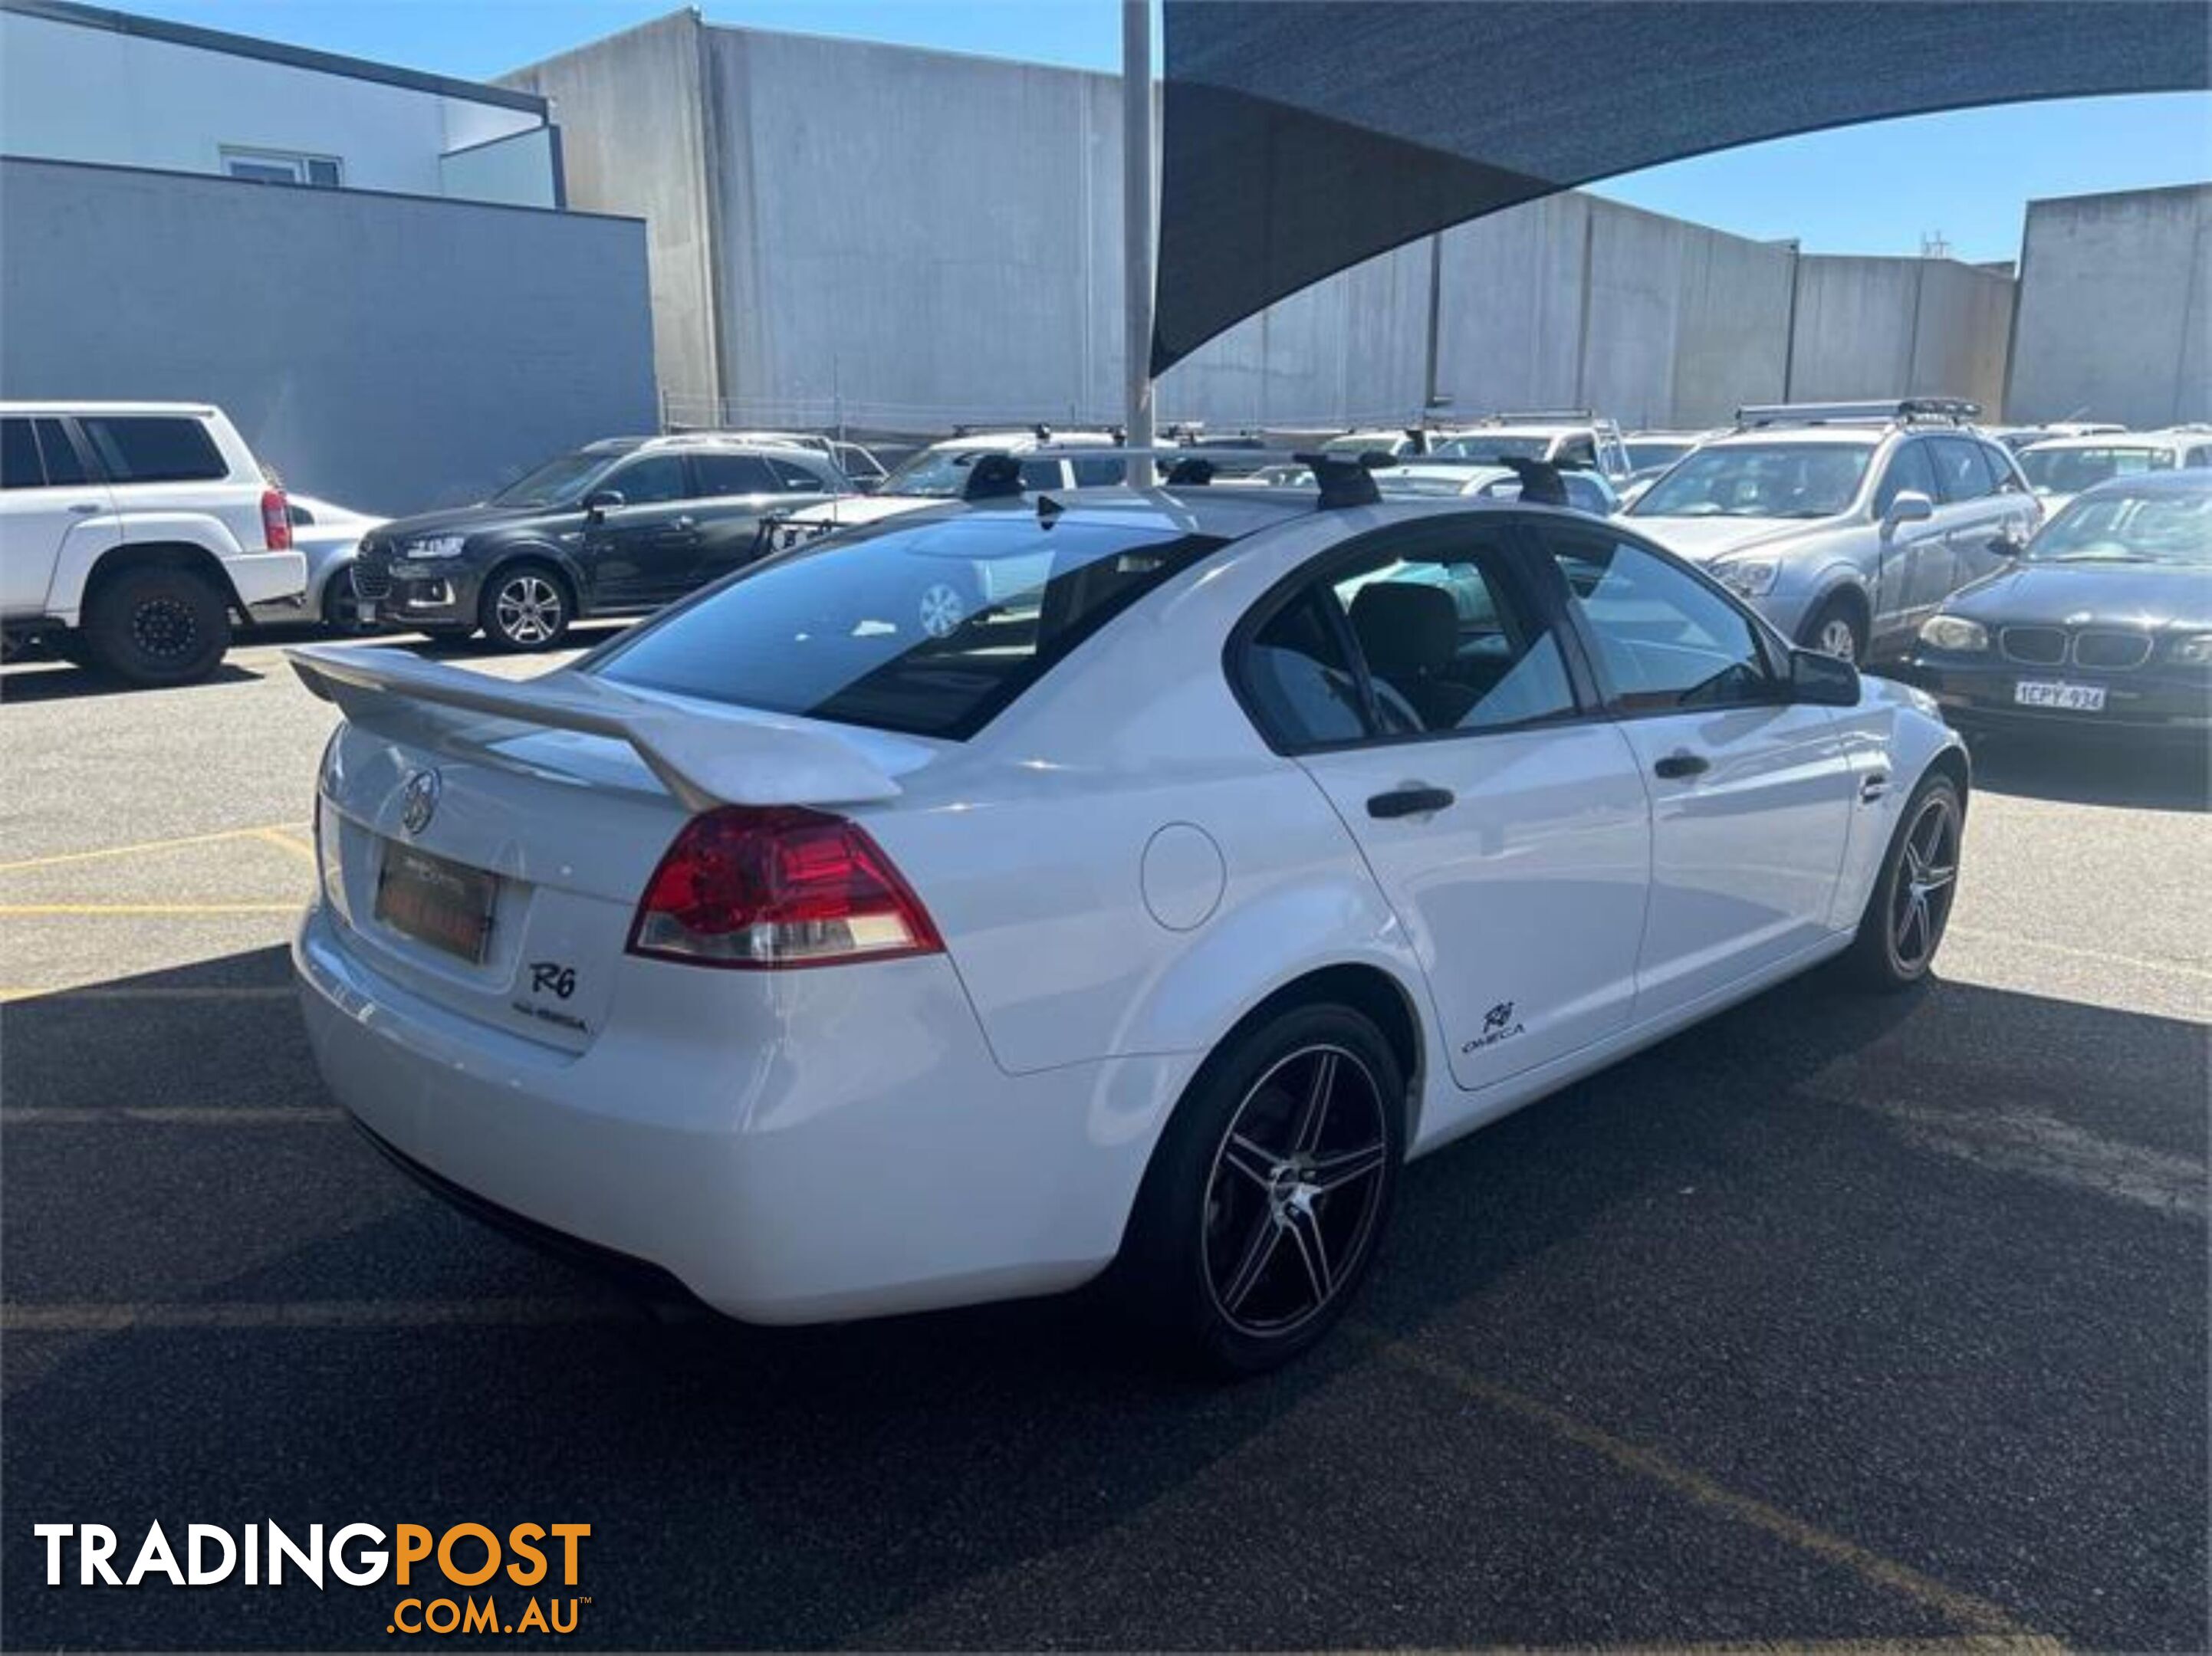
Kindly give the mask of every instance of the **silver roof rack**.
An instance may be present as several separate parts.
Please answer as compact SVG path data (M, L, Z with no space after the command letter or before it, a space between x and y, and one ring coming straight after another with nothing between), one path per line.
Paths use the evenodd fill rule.
M1962 398L1918 397L1889 400L1744 405L1736 409L1735 424L1741 428L1789 425L1937 422L1963 424L1980 417L1981 405Z

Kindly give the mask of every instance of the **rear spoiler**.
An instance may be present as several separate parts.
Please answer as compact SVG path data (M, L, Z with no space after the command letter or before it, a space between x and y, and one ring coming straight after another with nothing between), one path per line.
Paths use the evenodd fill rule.
M880 801L897 796L899 786L854 746L829 732L747 718L691 712L631 693L597 678L564 670L520 682L424 660L392 647L301 646L285 651L295 670L311 694L337 707L350 721L373 731L428 719L444 737L468 743L464 720L441 715L469 714L625 742L680 804L696 813L723 805L815 804Z

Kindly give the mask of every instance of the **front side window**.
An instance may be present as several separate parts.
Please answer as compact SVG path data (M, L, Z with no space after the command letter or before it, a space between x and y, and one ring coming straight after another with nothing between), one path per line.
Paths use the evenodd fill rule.
M1711 446L1691 453L1655 482L1630 511L1636 517L1714 517L1818 519L1845 513L1856 499L1874 452L1873 444L1779 440Z
M612 681L724 703L927 737L963 740L973 735L1115 616L1223 544L1217 537L1167 536L1145 525L1010 513L964 515L921 523L898 518L762 563L708 596L636 628L587 669Z
M1247 645L1238 670L1253 708L1277 746L1293 749L1351 741L1494 731L1572 714L1577 710L1558 640L1515 599L1503 573L1506 557L1494 525L1451 523L1397 534L1348 567L1340 562L1272 615Z
M1641 547L1611 537L1573 536L1547 527L1545 538L1567 582L1573 602L1592 638L1610 696L1621 713L1641 713L1770 701L1771 688L1765 658L1753 622L1712 586Z
M118 483L219 480L228 476L229 468L199 420L180 416L86 416L81 425L111 479Z
M30 419L10 417L0 421L0 488L11 490L44 487L45 478Z
M611 475L603 486L622 494L626 507L665 503L686 498L690 491L682 456L666 453L646 457L624 466Z
M1946 436L1929 439L1925 446L1932 449L1941 499L1948 502L1961 502L1984 498L1994 492L1995 483L1979 444L1964 436Z
M1939 498L1936 475L1926 441L1912 440L1902 444L1893 456L1876 493L1874 508L1877 518L1886 516L1899 494L1916 491L1933 501Z

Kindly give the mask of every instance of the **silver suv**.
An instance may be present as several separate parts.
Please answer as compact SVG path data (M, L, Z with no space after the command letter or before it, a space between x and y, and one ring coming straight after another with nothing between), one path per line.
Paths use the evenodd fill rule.
M1701 563L1798 642L1853 661L1901 653L1948 593L2002 566L2032 536L2044 513L2009 451L1971 427L1978 406L1949 398L1748 407L1739 410L1735 430L1705 443L1656 480L1625 514L1669 549Z

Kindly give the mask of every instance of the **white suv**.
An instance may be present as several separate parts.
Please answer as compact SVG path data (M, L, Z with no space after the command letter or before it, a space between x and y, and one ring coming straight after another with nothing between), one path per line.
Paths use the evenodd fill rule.
M234 617L258 606L300 602L306 582L305 558L293 546L285 494L270 482L229 419L205 404L0 403L0 625L9 654L39 634L67 634L92 664L135 684L181 683L207 676L224 657Z

